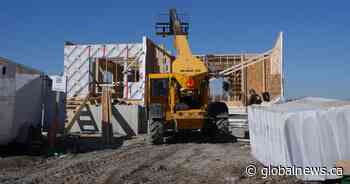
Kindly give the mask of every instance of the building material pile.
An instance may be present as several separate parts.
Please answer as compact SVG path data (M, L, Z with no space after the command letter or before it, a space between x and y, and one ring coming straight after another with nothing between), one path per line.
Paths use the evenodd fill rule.
M319 98L305 98L298 100L281 104L277 104L270 106L251 106L248 108L249 130L253 156L265 165L292 167L325 167L329 170L335 166L337 160L350 160L350 144L348 140L350 140L350 101L342 101ZM319 180L332 179L336 176L313 174L313 175L298 176L304 180Z

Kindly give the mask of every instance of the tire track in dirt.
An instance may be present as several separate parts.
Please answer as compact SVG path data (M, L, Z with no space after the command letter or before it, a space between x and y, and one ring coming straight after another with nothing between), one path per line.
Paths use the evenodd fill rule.
M134 147L130 147L130 148L112 151L108 154L99 156L98 154L102 151L98 151L96 156L92 158L89 157L81 159L77 161L72 161L71 159L72 163L64 163L62 167L54 168L43 175L38 176L33 178L34 183L98 183L99 177L101 177L104 173L118 165L119 161L129 157L129 155L139 154L142 150L135 149Z
M117 149L108 149L78 154L69 154L59 157L42 158L38 157L33 158L27 157L12 157L0 160L0 183L25 183L36 184L43 183L48 184L67 183L71 184L86 183L102 184L141 183L147 184L156 183L162 184L167 183L171 184L180 183L186 184L189 183L197 184L208 183L241 183L245 184L250 183L254 184L263 183L302 183L294 177L272 177L262 180L260 175L252 177L247 177L244 172L247 165L251 162L255 162L259 168L263 167L250 155L250 148L248 144L232 143L183 143L159 145L158 146L148 145L142 141L123 146Z
M131 159L132 160L125 160L125 162L116 169L111 172L109 177L108 178L105 183L109 184L116 183L123 183L127 181L132 180L138 177L138 175L143 175L139 173L141 173L149 171L155 171L159 168L154 168L155 164L158 162L160 162L174 154L176 154L176 152L179 148L179 146L168 146L165 145L161 146L150 146L149 149L144 149L142 155L133 155Z

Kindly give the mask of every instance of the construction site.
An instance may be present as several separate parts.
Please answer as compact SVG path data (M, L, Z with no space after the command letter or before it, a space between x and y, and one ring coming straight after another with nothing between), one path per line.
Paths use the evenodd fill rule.
M190 35L196 32L189 32L190 26L197 22L185 22L174 9L169 9L166 20L155 23L155 34L172 40L174 47L153 41L150 34L138 38L139 42L123 43L115 42L101 43L97 40L93 43L65 41L62 52L63 64L62 75L49 75L42 71L17 63L9 58L0 57L0 183L177 183L350 183L350 101L313 97L286 100L285 95L284 33L276 30L276 39L271 41L270 46L260 53L250 52L218 54L221 51L208 53L192 53ZM289 168L293 168L293 173L285 173ZM309 174L305 172L305 168L312 168ZM283 167L285 174L278 174ZM295 174L294 169L301 171ZM220 85L220 89L212 88ZM314 171L313 167L321 170Z

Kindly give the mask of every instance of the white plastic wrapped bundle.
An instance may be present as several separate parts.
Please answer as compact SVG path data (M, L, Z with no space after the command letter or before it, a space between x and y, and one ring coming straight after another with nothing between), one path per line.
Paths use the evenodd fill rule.
M350 160L350 101L343 101L319 98L305 98L303 99L281 104L277 104L270 106L252 106L248 108L248 116L251 146L253 156L265 165L292 167L326 167L330 170L334 167L337 160ZM304 180L323 180L337 178L333 175L329 175L322 174L318 175L304 175L298 177Z

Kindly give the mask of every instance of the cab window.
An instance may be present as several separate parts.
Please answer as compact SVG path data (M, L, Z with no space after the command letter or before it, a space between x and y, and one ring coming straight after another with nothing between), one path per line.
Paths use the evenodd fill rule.
M7 70L6 66L3 66L2 69L2 75L6 75L6 68Z
M154 96L164 96L164 97L168 96L168 79L152 79L151 82L151 95Z

